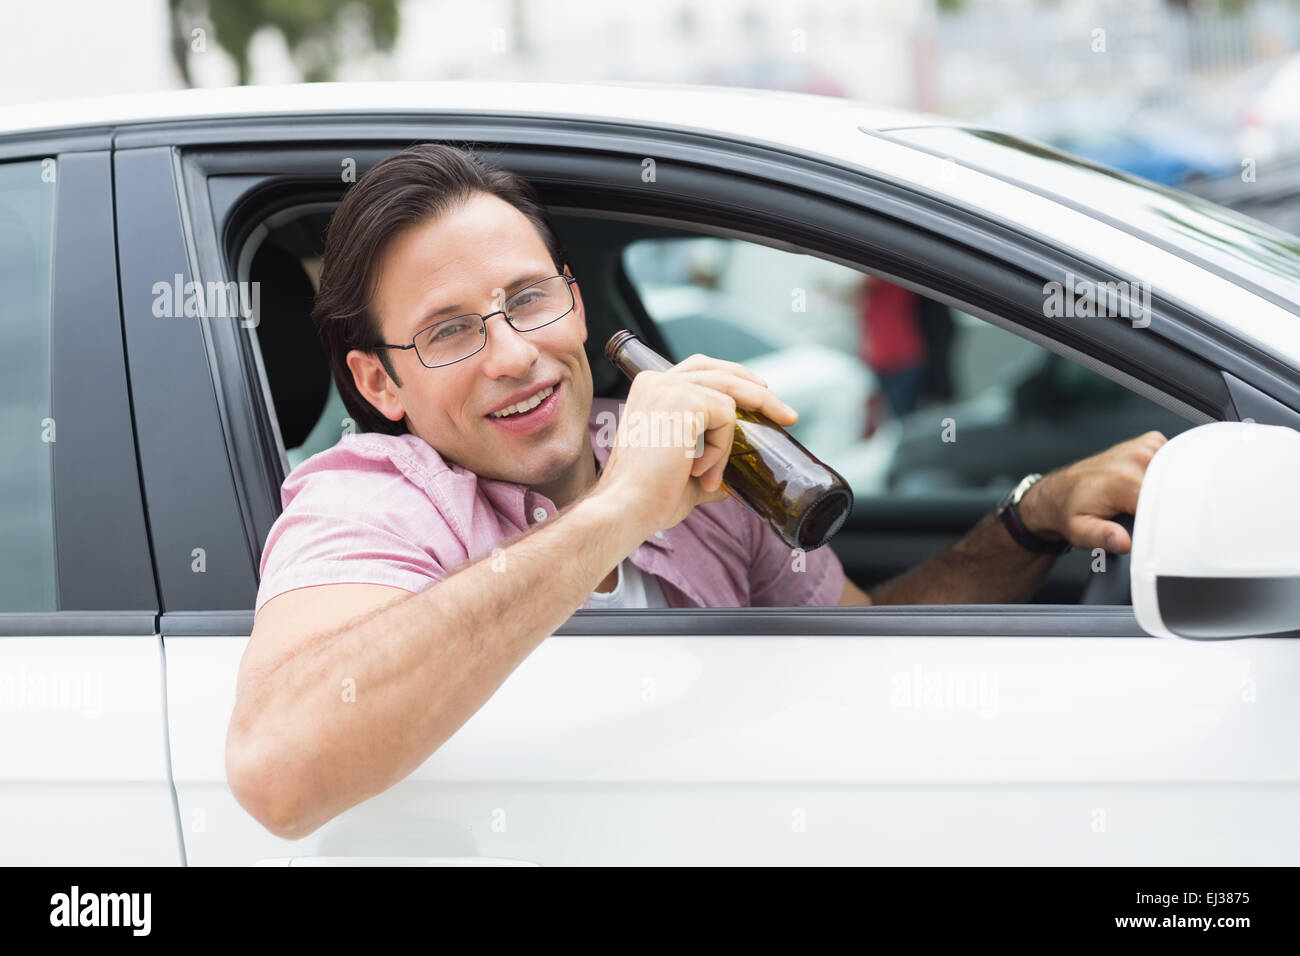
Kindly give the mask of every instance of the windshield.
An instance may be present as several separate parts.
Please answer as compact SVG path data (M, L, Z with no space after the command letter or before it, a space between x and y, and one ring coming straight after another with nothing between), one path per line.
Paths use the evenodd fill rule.
M1300 314L1300 238L1186 193L1171 190L1030 141L994 131L948 127L894 129L881 135L953 160L965 166L1018 185L1103 220L1127 232L1145 237L1191 260L1196 260L1240 284L1252 284L1290 311Z

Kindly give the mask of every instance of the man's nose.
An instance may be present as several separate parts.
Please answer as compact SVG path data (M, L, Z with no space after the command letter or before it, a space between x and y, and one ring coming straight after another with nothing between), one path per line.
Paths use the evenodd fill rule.
M523 377L539 356L539 350L527 340L526 335L515 329L507 320L504 312L497 312L485 317L485 332L487 339L484 348L484 372L491 377Z

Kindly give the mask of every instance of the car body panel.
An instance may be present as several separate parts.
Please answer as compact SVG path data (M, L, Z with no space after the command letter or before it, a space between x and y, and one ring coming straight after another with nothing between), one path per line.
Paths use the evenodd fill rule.
M0 638L0 728L0 861L6 865L104 866L109 865L177 865L184 861L178 836L168 760L161 639L157 635L95 636L52 635Z
M236 806L224 779L224 730L233 695L232 677L246 640L234 636L168 639L168 681L193 693L172 696L169 710L183 820L205 818L206 830L186 829L187 852L195 865L245 864L279 856L501 857L550 864L709 864L1280 865L1300 857L1300 833L1287 822L1300 789L1300 750L1292 743L1290 687L1300 675L1295 641L1185 642L1146 638L784 636L614 635L551 637L542 643L453 738L397 785L341 814L301 841L275 839Z

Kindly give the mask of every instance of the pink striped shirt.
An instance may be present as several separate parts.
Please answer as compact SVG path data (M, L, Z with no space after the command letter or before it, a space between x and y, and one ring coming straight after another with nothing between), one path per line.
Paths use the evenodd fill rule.
M420 592L464 563L484 558L536 523L559 513L552 500L522 484L484 478L444 458L422 439L412 434L356 433L303 462L287 476L282 487L282 512L271 528L263 550L255 612L274 596L296 588L333 583L373 583ZM844 585L843 567L829 545L801 555L791 550L763 521L734 499L698 505L681 523L652 535L628 556L640 571L657 576L670 607L724 607L838 605ZM596 439L599 428L623 410L618 400L596 397L589 422L594 453L602 468L611 450Z

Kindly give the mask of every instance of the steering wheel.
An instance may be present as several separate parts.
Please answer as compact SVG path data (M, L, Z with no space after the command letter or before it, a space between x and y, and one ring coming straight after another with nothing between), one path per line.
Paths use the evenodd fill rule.
M1077 603L1088 605L1131 605L1130 554L1119 555L1107 552L1106 557L1105 572L1090 572L1090 579ZM1132 539L1134 518L1130 515L1122 514L1111 519L1125 528Z

